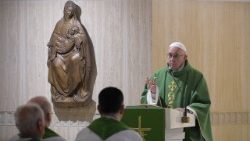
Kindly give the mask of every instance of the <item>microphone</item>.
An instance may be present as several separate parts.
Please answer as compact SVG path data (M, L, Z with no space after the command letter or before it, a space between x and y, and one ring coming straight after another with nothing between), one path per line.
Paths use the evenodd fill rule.
M184 109L183 116L181 118L181 122L184 123L189 123L190 121L190 117L187 116L187 114L189 110L188 110L186 105ZM173 70L171 65L168 64L169 73L172 75L174 81L176 82L176 80L174 74L174 70ZM184 100L186 104L186 97L184 94ZM177 85L178 87L178 83L176 83Z
M189 119L190 120L188 116L187 117L188 110L186 106L184 109L183 117L181 118L181 122L184 123L189 123Z
M158 98L157 105L158 106L165 108L168 108L168 106L162 97L159 96Z

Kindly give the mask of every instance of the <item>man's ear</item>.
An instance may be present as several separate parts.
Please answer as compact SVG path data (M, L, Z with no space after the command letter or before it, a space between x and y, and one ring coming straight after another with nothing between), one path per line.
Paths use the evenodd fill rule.
M187 56L188 57L186 53L185 58L185 60L187 60Z
M50 125L52 118L52 117L51 113L47 113L46 115L46 119Z
M102 113L102 110L99 104L97 107L97 108L100 114Z
M120 108L120 114L123 115L124 113L125 107L123 103Z
M41 119L40 118L37 122L37 129L42 135L43 136L45 128L45 124L43 120Z

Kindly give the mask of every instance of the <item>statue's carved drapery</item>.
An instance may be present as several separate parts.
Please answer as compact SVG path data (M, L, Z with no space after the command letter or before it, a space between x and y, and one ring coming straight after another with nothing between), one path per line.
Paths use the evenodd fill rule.
M94 51L92 42L85 28L82 24L80 20L81 8L72 1L67 1L64 8L64 14L63 18L58 21L52 34L50 40L48 44L48 59L47 63L49 71L48 72L48 79L51 86L52 101L58 106L67 107L73 107L76 105L86 105L92 101L92 93L95 80L97 72L96 67Z

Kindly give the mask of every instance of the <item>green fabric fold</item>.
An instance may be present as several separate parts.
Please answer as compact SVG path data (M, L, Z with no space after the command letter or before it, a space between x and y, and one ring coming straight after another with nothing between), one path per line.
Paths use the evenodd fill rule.
M121 122L111 118L102 117L98 119L97 119L91 123L91 124L87 127L96 134L102 139L104 140L117 133L124 130L128 130L129 128L129 127L125 125L125 124Z
M51 128L46 127L45 129L45 133L43 137L43 139L46 139L47 138L59 136L57 133L50 129Z

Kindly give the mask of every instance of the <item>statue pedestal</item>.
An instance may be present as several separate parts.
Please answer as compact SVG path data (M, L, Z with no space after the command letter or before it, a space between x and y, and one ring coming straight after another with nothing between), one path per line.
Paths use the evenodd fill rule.
M59 107L55 106L53 107L54 109L55 114L58 118L59 121L87 121L91 122L92 121L95 114L96 108L96 102L92 100L88 105L76 107Z

